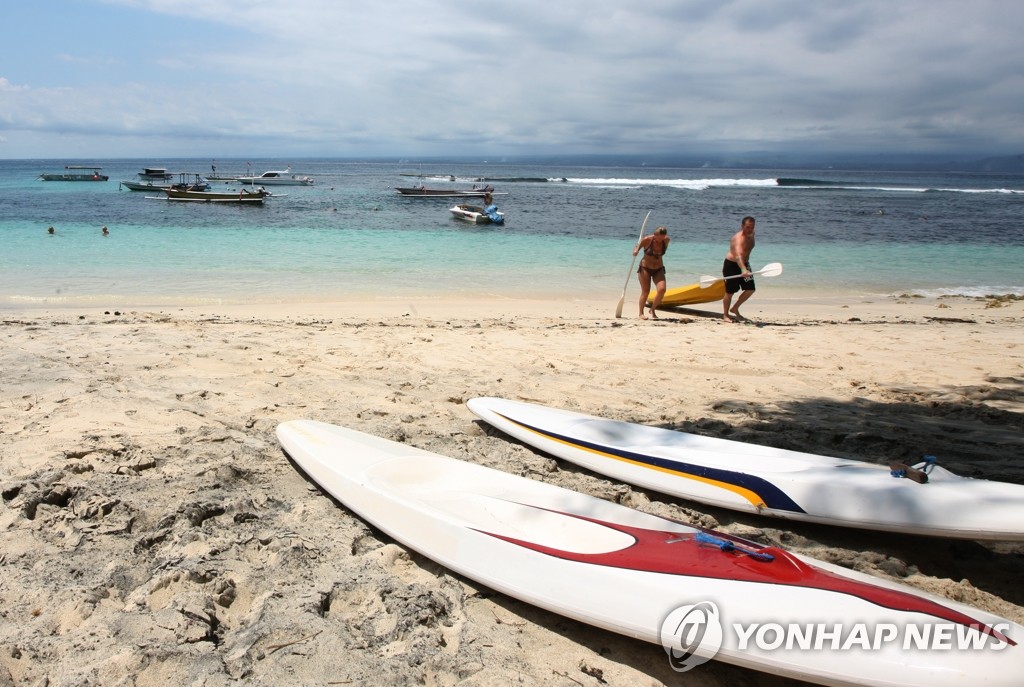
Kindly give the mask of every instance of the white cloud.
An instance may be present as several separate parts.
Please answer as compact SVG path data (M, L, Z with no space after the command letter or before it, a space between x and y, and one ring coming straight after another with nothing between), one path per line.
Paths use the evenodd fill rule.
M599 0L481 2L394 0L387 3L340 3L329 0L252 0L246 3L185 3L163 0L113 0L85 4L98 23L78 45L58 46L47 68L23 62L23 71L41 76L33 80L2 64L0 121L8 139L0 157L30 132L105 132L104 145L120 137L137 153L207 154L212 140L258 153L266 146L324 155L556 152L651 152L721 147L757 149L794 147L1015 150L1024 145L1024 128L1017 115L1024 107L1024 57L1017 46L1024 5L991 0L969 3L935 0L821 2L740 0L660 1L629 4ZM15 40L10 51L29 52ZM148 36L155 52L144 55Z

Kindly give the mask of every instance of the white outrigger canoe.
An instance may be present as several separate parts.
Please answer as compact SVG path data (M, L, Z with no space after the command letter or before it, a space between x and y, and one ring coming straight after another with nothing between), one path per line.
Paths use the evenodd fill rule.
M864 685L892 687L1017 686L1024 671L1023 626L979 610L901 585L788 552L634 510L604 500L330 424L306 420L280 423L276 432L281 445L304 472L344 506L403 545L468 578L513 597L575 620L664 646L670 658L689 668L710 659L826 685ZM799 638L778 645L777 635L793 631Z
M528 403L496 398L474 398L467 402L470 410L489 424L532 447L594 471L625 482L713 506L787 519L876 530L978 540L1024 540L1024 485L961 477L939 466L925 462L900 468L708 437L613 420Z

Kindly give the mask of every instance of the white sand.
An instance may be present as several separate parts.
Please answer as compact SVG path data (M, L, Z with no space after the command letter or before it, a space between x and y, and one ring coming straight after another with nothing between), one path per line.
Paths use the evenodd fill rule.
M287 461L273 435L278 422L303 417L332 422L769 543L887 577L1024 622L1023 545L953 542L790 523L711 509L607 480L534 452L478 424L463 403L473 396L494 395L571 408L601 416L806 451L879 462L932 455L958 473L1024 483L1024 334L1024 303L966 299L772 300L756 296L744 309L752 323L720 323L712 305L702 314L663 313L660 322L613 318L614 303L569 301L397 301L182 309L0 311L0 685L397 685L683 685L660 648L575 623L481 588L396 545L325 496ZM686 685L787 685L779 678L712 663L685 675Z

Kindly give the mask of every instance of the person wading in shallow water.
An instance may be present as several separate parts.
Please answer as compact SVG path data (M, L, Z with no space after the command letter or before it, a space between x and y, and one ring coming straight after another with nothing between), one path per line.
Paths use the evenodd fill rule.
M742 279L726 279L725 284L726 293L723 299L723 321L730 322L746 319L739 312L740 306L748 300L755 292L755 285L749 261L751 253L755 245L755 221L753 217L748 216L743 218L740 231L733 235L730 241L729 251L725 257L722 271L723 277L742 275ZM735 304L731 306L733 295L739 291L742 291Z
M644 254L637 272L641 290L639 302L639 319L646 319L645 310L652 282L656 285L656 294L650 309L651 318L657 319L656 310L665 295L666 287L666 273L662 257L667 251L670 240L665 226L659 226L653 234L643 237L638 243L632 252L635 257L642 249Z

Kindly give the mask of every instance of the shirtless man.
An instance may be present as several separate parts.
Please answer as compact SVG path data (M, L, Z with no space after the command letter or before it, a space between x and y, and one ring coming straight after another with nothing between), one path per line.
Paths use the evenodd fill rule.
M733 316L738 320L744 319L739 311L740 306L748 300L755 292L755 286L749 261L750 255L755 245L755 221L753 217L747 216L741 221L741 230L732 236L728 252L723 263L723 276L728 277L742 274L742 278L726 279L725 284L726 293L723 300L723 319L727 322L733 322ZM732 305L733 296L737 291L742 291L735 304Z

